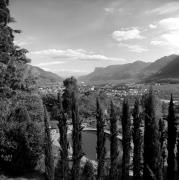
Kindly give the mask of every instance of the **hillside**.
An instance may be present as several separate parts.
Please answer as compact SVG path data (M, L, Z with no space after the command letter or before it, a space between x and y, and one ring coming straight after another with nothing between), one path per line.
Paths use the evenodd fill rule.
M97 68L90 74L89 75L80 77L79 80L84 81L96 81L113 80L123 80L132 79L136 79L137 74L143 69L149 65L150 64L145 62L139 61L135 61L137 62L131 63L120 65L113 65L103 68Z
M179 56L175 56L168 64L159 70L159 71L152 75L148 77L147 78L146 80L150 82L152 81L161 82L179 82Z
M156 80L157 82L159 77L159 79L166 78L179 78L177 69L179 69L179 56L177 55L169 55L171 56L166 56L159 59L153 62L149 63L148 63L141 61L137 61L133 63L131 63L120 65L114 65L103 68L97 68L91 73L85 76L80 77L79 79L80 81L91 82L101 81L114 80L124 81L128 82L132 80L134 82L142 81L146 82L150 82Z
M44 86L48 84L53 84L58 83L63 81L63 79L54 73L47 71L44 70L38 67L30 65L28 65L26 69L26 76L32 76L36 78L37 80L37 85L40 86Z
M179 56L175 55L171 55L169 56L165 56L155 61L148 66L140 72L140 76L144 78L147 77L148 77L154 74L159 72L160 70L166 66L171 62L177 57Z

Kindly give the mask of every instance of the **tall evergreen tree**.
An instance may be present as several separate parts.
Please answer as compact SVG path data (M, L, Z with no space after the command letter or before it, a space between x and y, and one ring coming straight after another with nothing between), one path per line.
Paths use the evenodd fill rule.
M64 86L65 88L62 95L62 103L64 112L65 112L71 115L70 112L71 114L72 102L72 95L75 91L76 92L78 93L77 80L73 77L69 78L68 78L63 81Z
M122 167L122 180L128 180L129 178L129 174L130 160L131 140L131 121L130 117L129 108L128 100L125 99L123 102L122 117L122 140L123 150Z
M175 113L173 100L173 96L171 94L171 98L168 111L168 156L167 163L168 161L167 175L168 179L172 180L174 179L175 171L174 172L175 164L175 151L174 153L176 142L177 133L176 122L176 118Z
M177 147L177 164L178 170L177 168L178 171L178 175L179 173L179 132L178 134Z
M166 134L165 123L163 119L161 118L159 121L159 125L160 139L161 148L162 162L161 167L162 165L161 169L162 168L164 174L164 168L166 157L166 144L165 146L166 138Z
M141 126L142 121L139 106L139 101L137 98L134 105L133 116L133 139L134 147L133 164L133 170L134 180L140 180L142 175L141 176L142 155L143 147L142 149L143 141L143 137L142 133Z
M98 164L97 173L97 180L103 180L104 178L104 171L105 157L106 153L105 142L106 138L105 137L104 127L105 123L104 121L103 114L100 104L99 99L97 98L96 102L97 110L96 115L97 125L96 123L97 129L97 148L96 146L97 154L97 160Z
M72 134L73 148L73 152L72 159L73 157L72 174L72 179L75 180L79 180L80 178L80 163L82 156L83 158L82 145L82 128L81 123L82 123L79 117L78 105L77 98L77 94L74 92L72 95L72 119L73 129Z
M54 161L52 147L52 142L49 126L49 119L47 111L45 107L44 106L45 111L44 114L45 114L44 118L45 132L45 148L44 146L45 152L45 179L48 180L54 180Z
M114 109L114 105L112 101L111 102L110 122L110 135L111 133L110 140L110 159L111 163L110 170L110 179L117 180L119 175L118 164L119 164L118 161L119 152L118 145L118 141L119 141L117 136L118 136L117 124L117 120L116 113Z
M0 75L1 73L0 80L0 95L6 95L7 97L11 96L11 92L15 90L16 89L22 89L24 81L23 76L25 71L24 71L26 63L29 62L25 55L28 51L24 49L21 49L17 46L14 45L14 33L17 33L21 31L15 30L14 30L10 27L8 25L12 20L14 18L11 18L9 8L8 10L9 1L7 0L1 0L0 3Z
M158 102L154 94L152 89L150 89L149 93L145 96L144 105L145 124L144 133L144 180L155 180L153 179L162 180L163 178L162 173L161 162L162 164L161 157L160 138L159 127L160 111L158 104Z
M67 129L68 131L67 122L67 117L66 113L64 113L62 108L61 101L60 93L58 93L58 125L60 136L60 138L59 143L61 148L60 149L60 159L58 161L57 166L55 170L55 179L58 180L67 180L69 175L69 167L68 150L69 144L67 136Z

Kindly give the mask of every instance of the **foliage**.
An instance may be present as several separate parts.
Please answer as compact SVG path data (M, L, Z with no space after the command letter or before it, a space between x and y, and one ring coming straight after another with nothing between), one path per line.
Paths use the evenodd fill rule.
M10 121L6 122L1 122L1 132L0 151L1 157L0 155L0 160L1 168L9 173L12 173L19 174L24 172L33 170L36 166L38 161L41 156L43 147L42 134L38 125L30 120L27 110L24 108L16 112L18 113L14 115L14 118L11 117ZM8 170L11 169L11 171Z
M44 146L45 152L45 179L48 180L54 180L54 158L52 152L53 154L52 149L52 142L49 126L49 119L48 114L46 108L44 108L45 110L44 124L45 128L45 137L44 144L45 148Z
M32 121L39 122L43 122L44 118L44 112L43 103L41 98L38 94L22 92L17 92L16 97L15 95L12 99L13 105L12 103L12 108L15 107L15 108L19 106L24 106L26 107L30 117Z
M167 151L166 143L167 141L167 132L165 124L165 121L161 118L159 121L159 126L160 138L161 150L162 160L162 164L161 166L163 167L161 167L164 173L165 167L165 163L167 155L166 151Z
M82 133L82 128L81 123L82 123L79 117L78 107L77 102L78 104L77 99L75 91L72 95L72 119L73 129L72 133L73 149L73 153L72 157L73 161L72 170L72 179L75 180L79 180L80 176L80 163L81 159L83 156L84 155L82 151L82 136L81 131Z
M55 178L56 180L61 179L67 180L68 179L69 171L69 166L68 151L69 143L67 137L67 116L62 110L60 105L59 110L60 112L58 116L58 125L60 136L60 138L59 143L61 148L60 149L60 159L58 161L57 166L55 172Z
M129 178L129 174L130 158L130 154L131 146L130 148L131 138L131 121L129 111L129 107L128 100L125 99L123 103L122 116L122 134L123 140L122 138L123 151L122 168L122 180L125 180Z
M7 118L10 112L11 102L9 99L0 97L0 122L3 121L5 121Z
M89 161L86 161L83 171L83 176L85 180L94 180L95 175L94 176L94 172L95 174L93 164L88 160Z
M119 154L118 145L118 140L119 142L117 135L118 137L117 123L117 119L116 114L114 108L113 102L111 102L111 106L110 121L110 135L111 133L110 140L110 155L111 161L110 174L110 178L116 180L117 180L119 175L118 168L118 163L119 165L118 158Z
M101 92L100 94L95 92L90 92L92 93L86 93L79 96L79 110L80 116L84 117L82 118L87 118L92 117L90 118L95 118L96 114L96 97L97 99L97 96L100 101L101 107L104 109L108 110L109 99L106 95L106 94Z
M142 121L140 112L139 101L137 98L136 101L134 105L133 114L133 136L134 150L133 163L133 167L134 179L136 180L140 180L142 175L141 171L142 169L142 155L143 147L142 149L143 141L143 137L142 133L141 126Z
M69 78L65 79L63 83L65 88L63 92L62 99L62 103L64 112L70 113L69 112L71 111L72 105L72 95L74 92L78 92L77 81L74 77Z
M0 80L0 92L1 96L2 94L8 97L12 97L12 92L17 89L23 89L24 84L23 86L24 81L23 77L25 68L26 68L26 63L30 62L29 61L26 57L27 50L23 49L21 49L17 46L15 46L13 42L14 40L14 33L15 33L19 32L15 30L8 26L9 21L10 23L12 19L10 16L10 13L8 8L8 4L9 4L7 0L1 0L0 9L0 75L1 73Z
M178 134L177 147L177 162L178 172L179 174L179 132Z
M168 164L167 173L167 177L172 180L174 179L174 178L175 170L174 172L175 164L175 154L174 150L175 152L176 139L177 135L176 120L174 106L173 100L173 96L171 94L171 98L168 111L168 158L167 160Z
M96 126L97 130L97 145L96 149L97 153L97 160L98 164L97 173L97 179L100 180L98 179L103 179L104 177L104 168L106 152L105 143L106 139L105 136L104 127L105 123L104 121L103 114L100 104L98 97L96 100L96 109L97 107L96 114L96 118L97 122Z
M149 93L145 96L144 101L144 111L145 119L144 138L144 179L147 180L151 180L155 177L158 180L162 180L163 178L162 171L162 167L161 148L160 139L159 126L160 112L159 114L160 107L158 101L155 96L152 89L150 89Z
M61 107L60 103L61 105L60 101L62 100L59 101L59 99L60 93L58 96L54 94L46 94L42 96L43 103L44 103L46 107L48 112L49 112L50 116L50 119L54 120L58 120L59 104Z

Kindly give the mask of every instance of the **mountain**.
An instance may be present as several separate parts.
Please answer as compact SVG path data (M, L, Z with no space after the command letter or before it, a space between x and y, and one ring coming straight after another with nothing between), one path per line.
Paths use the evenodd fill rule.
M27 65L26 71L26 75L24 76L31 76L35 77L36 80L37 78L37 85L40 86L44 86L50 84L55 84L63 81L63 79L56 74L48 71L46 71L38 67L30 65Z
M143 69L149 65L150 64L145 62L139 61L135 61L137 62L131 63L120 65L113 65L103 68L96 68L93 72L88 75L80 77L79 80L82 81L98 81L115 80L121 80L136 79L137 73L141 71Z
M159 71L152 75L146 78L146 81L152 82L150 81L157 82L179 82L179 56L175 55L175 57L173 54L172 59L170 59L169 63L160 69Z
M159 72L160 70L166 66L176 58L179 56L175 55L171 55L169 56L165 56L155 61L148 66L139 73L140 76L144 78L154 75L154 74Z
M166 56L159 59L153 62L149 63L148 63L141 61L137 61L133 63L131 63L120 65L114 65L103 68L97 68L91 73L85 76L80 77L79 80L82 81L89 82L104 81L113 80L138 82L139 81L145 82L158 81L159 79L166 78L179 78L177 69L179 69L179 56L177 55L169 55L171 56Z

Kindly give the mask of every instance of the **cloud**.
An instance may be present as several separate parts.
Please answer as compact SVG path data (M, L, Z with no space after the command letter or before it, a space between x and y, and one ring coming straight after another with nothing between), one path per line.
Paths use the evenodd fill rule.
M153 24L149 24L149 28L154 29L158 28L157 27L157 25Z
M120 42L119 47L126 47L127 48L132 52L140 53L148 51L148 49L141 47L143 46L137 45L130 45L125 43L121 43Z
M62 61L54 61L52 62L48 62L40 63L36 66L44 66L55 65L64 64L66 62Z
M172 18L167 18L163 19L158 22L158 26L160 30L160 35L151 41L151 44L157 46L165 46L168 50L172 50L174 52L179 52L179 21L179 17L174 17Z
M152 40L150 44L156 46L163 46L167 45L166 42L157 40L153 40L153 42Z
M170 46L172 48L177 48L178 50L179 46L179 32L177 31L173 32L172 32L161 35L161 38L165 40L169 47Z
M104 8L105 12L112 14L114 13L115 9L113 8Z
M178 49L179 47L179 19L178 17L174 17L176 18L170 18L162 19L159 23L160 26L163 31L163 32L160 36L159 38L165 42L167 46L169 46L171 48Z
M163 19L159 21L159 25L163 28L167 30L179 30L179 17L174 17L176 18L169 18Z
M134 27L133 28L127 29L116 31L115 30L112 34L112 38L120 42L129 40L138 39L142 39L146 38L141 35L141 32L138 28Z
M179 12L179 2L172 2L170 3L164 4L163 6L152 9L153 10L146 11L146 14L154 14L163 15L177 12L178 10Z
M69 49L64 50L58 49L46 49L48 50L43 50L39 51L31 52L32 55L43 56L48 56L54 59L63 59L63 61L66 60L75 60L92 61L119 61L124 60L118 58L108 57L104 55L98 54L93 53L95 52L89 52L85 50L81 49L75 49L77 50Z

